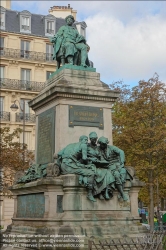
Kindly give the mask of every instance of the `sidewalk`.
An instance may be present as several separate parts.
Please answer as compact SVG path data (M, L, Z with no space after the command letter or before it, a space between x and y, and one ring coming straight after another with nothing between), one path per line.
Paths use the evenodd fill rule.
M1 250L12 250L14 248L10 247L2 247Z

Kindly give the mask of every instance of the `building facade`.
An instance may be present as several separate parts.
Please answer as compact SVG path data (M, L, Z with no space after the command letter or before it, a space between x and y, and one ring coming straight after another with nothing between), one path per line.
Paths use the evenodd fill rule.
M54 6L49 9L50 14L46 15L33 14L26 10L19 12L10 9L11 5L11 0L4 0L2 5L0 8L0 27L1 31L0 44L0 55L1 59L0 68L0 123L1 127L6 126L10 127L12 132L16 128L23 128L23 103L25 103L25 114L24 118L25 122L24 141L27 145L28 150L35 151L35 113L28 107L28 102L36 96L45 86L45 81L49 78L50 74L56 70L56 62L52 60L53 51L53 47L49 39L51 37L58 31L61 26L65 25L65 17L70 14L76 19L76 12L69 6ZM4 201L4 196L1 199L1 221L5 226L5 210L6 212L5 204L11 203L11 201ZM75 25L81 35L86 35L86 26L85 22L76 22ZM19 108L18 112L15 113L9 108L15 101ZM8 221L12 216L13 208L11 204L9 210L12 210L7 212L8 216ZM24 142L22 134L19 139L20 143Z

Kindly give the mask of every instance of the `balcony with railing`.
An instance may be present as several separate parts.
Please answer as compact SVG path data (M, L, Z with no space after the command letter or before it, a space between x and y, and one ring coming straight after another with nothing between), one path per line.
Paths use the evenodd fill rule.
M25 121L25 123L35 123L36 122L35 115L36 114L25 113L23 116L23 113L16 113L16 122L23 122L23 118Z
M10 121L10 112L0 111L0 121Z
M3 89L21 90L28 91L39 92L43 89L45 88L45 82L28 81L24 80L12 79L4 78L0 78L0 88Z
M53 57L53 54L40 52L33 51L23 50L8 48L2 48L1 47L0 52L1 57L10 58L19 59L23 59L35 61L46 62L54 63L55 62L52 57Z

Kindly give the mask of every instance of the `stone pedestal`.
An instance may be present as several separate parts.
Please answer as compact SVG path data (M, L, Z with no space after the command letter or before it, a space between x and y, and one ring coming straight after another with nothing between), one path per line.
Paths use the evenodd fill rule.
M39 93L39 95L29 102L30 107L35 111L37 124L36 129L36 148L39 152L39 141L40 135L39 131L41 126L46 127L50 121L42 120L42 116L48 117L48 112L52 110L52 118L54 121L54 127L49 129L51 133L52 148L56 154L58 152L67 145L73 142L78 142L80 135L87 135L94 130L98 135L98 137L103 136L108 137L111 145L112 141L112 122L111 111L112 105L118 97L119 93L109 89L108 85L100 81L100 73L70 69L70 65L66 67L52 77L52 78L47 81L47 87ZM44 139L43 148L44 152L46 149L47 140L43 138ZM38 155L36 155L37 161L40 161ZM75 111L73 115L71 109ZM45 133L50 132L46 131Z
M134 238L144 232L143 227L139 224L138 210L136 201L139 189L143 185L140 181L134 178L133 183L127 182L125 188L125 193L129 195L129 199L127 202L119 201L117 197L117 192L115 192L113 198L107 201L96 199L96 202L92 202L87 199L87 191L85 187L78 184L78 176L74 175L66 175L54 178L48 178L25 184L14 185L11 189L12 193L17 196L14 214L12 221L12 233L21 233L25 232L31 234L39 234L43 233L48 234L66 234L66 229L77 235L85 235L86 238L93 236L97 238L123 237L126 235ZM36 206L44 207L37 219L36 215ZM42 203L38 199L38 195L43 196ZM36 199L33 198L34 195ZM22 210L24 211L22 215Z
M112 200L99 200L92 202L87 199L87 189L79 184L77 175L62 175L58 177L47 177L30 183L14 185L11 190L15 198L14 215L12 220L12 224L10 229L12 233L23 234L29 234L68 235L68 234L85 236L85 245L83 249L87 249L87 239L93 236L98 239L105 238L136 237L145 230L139 222L138 211L138 203L137 198L140 187L143 185L138 179L134 178L132 182L127 181L124 188L124 191L129 200L125 202L118 200L118 194L115 190ZM74 142L78 142L81 135L88 136L90 132L95 131L99 137L103 136L107 137L112 145L112 124L111 111L112 105L118 97L119 92L111 91L107 85L100 81L100 74L98 73L85 70L77 70L77 65L73 70L69 65L64 66L52 78L48 80L46 88L36 97L30 102L30 106L35 111L37 119L36 120L36 164L47 164L53 162L53 153L57 153L67 145ZM55 176L52 172L49 176Z

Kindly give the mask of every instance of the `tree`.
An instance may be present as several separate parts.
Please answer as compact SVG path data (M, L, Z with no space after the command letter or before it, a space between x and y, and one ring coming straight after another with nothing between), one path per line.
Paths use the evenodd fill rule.
M27 169L29 166L29 162L33 161L34 157L33 153L27 150L27 146L25 143L24 147L24 149L22 144L18 142L18 138L20 137L20 133L22 133L22 131L19 127L12 132L10 132L10 128L8 127L2 127L4 128L0 128L0 147L1 151L0 155L1 169L1 191L4 193L9 193L8 188L8 187L12 185L16 171L23 170ZM23 164L23 153L25 156L25 161Z
M166 85L160 81L158 76L156 73L152 78L147 81L143 80L139 81L138 86L133 87L131 90L122 84L121 94L119 99L113 107L113 140L115 145L123 149L126 155L126 165L132 165L136 170L137 175L146 185L140 190L139 196L144 203L148 205L150 203L149 192L149 188L148 169L155 169L149 173L153 172L154 196L155 205L157 202L157 191L156 185L158 181L159 191L159 197L162 198L166 197ZM119 82L114 84L110 87L116 87L118 90L120 85Z

